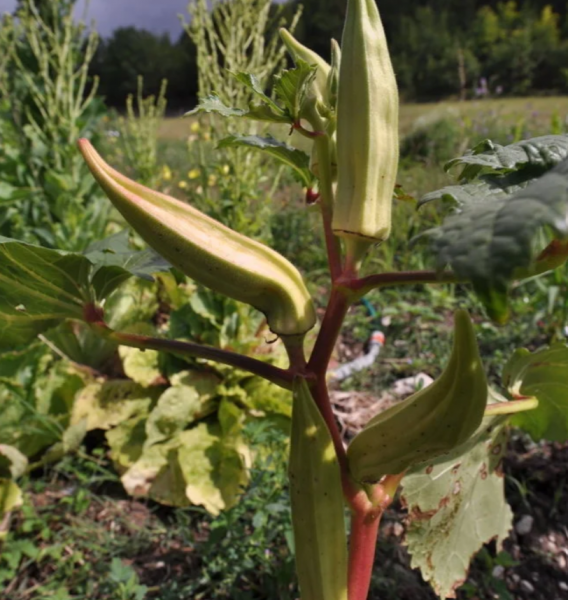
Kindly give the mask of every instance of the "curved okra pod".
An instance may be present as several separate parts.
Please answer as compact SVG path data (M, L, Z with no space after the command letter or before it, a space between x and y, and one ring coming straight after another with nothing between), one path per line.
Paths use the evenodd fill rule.
M253 306L264 313L271 331L282 336L301 336L313 327L316 321L314 305L299 271L285 258L267 246L234 231L183 202L145 187L129 179L105 163L87 140L79 140L79 147L93 175L114 205L133 228L153 249L186 275L215 291Z
M368 483L379 481L383 475L402 473L412 465L432 459L448 452L468 440L481 423L487 403L488 389L473 326L467 311L461 310L455 312L454 339L451 357L441 376L432 384L376 416L366 426L353 440L347 451L351 473L357 481Z

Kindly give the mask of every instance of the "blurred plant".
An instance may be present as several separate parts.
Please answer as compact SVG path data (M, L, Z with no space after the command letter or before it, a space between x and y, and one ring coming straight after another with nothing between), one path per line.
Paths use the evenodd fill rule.
M188 9L191 19L190 24L184 23L187 33L197 47L199 94L202 98L214 93L229 105L245 108L255 99L255 92L241 83L236 76L240 73L253 73L262 89L266 89L273 74L285 61L285 48L281 45L277 34L278 26L285 24L281 16L284 8L280 5L274 14L272 0L215 0L212 4L204 0L191 0ZM209 152L200 145L197 166L193 155L191 164L200 168L201 194L191 199L209 212L222 205L225 215L212 214L227 225L254 237L259 237L267 241L270 237L269 219L271 210L272 195L280 174L268 181L261 171L262 157L243 148L227 148L217 153L214 161L207 160ZM212 117L201 119L201 127L207 130L211 147L229 135L247 132L246 124L236 120L229 121ZM293 32L301 14L300 7L292 18L289 28ZM219 166L223 166L222 177L216 178L216 186L209 185ZM266 124L255 124L253 133L258 134L266 131Z
M97 82L88 87L88 67L96 49L98 37L95 31L86 32L84 23L75 23L72 14L74 1L55 0L38 8L33 0L25 0L14 18L4 17L1 40L4 64L1 83L2 111L0 126L3 142L0 155L4 181L0 201L0 233L48 246L74 250L83 249L93 240L101 237L104 231L108 209L90 178L73 144L81 136L92 138L99 120L104 112L102 102L95 98Z
M147 185L157 186L163 172L158 164L157 151L159 127L164 117L167 103L166 98L167 81L163 80L158 96L143 97L143 77L139 75L137 94L135 100L132 94L127 97L127 111L126 116L119 119L119 138L127 163L137 180Z

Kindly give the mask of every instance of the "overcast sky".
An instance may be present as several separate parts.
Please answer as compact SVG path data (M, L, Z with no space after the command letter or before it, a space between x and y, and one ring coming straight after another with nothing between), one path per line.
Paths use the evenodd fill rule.
M97 25L97 29L102 36L107 36L117 27L130 25L150 30L156 33L169 32L173 39L177 39L182 30L177 15L181 13L187 17L188 0L90 0L87 21L94 19ZM0 13L12 12L16 4L16 0L0 0ZM85 9L86 0L78 0L75 13L81 17Z

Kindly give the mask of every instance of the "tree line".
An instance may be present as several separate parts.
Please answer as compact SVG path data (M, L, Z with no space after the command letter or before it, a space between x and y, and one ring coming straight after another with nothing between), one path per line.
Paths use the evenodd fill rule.
M450 97L468 98L491 95L523 95L533 93L568 93L568 24L566 0L499 1L459 0L377 0L389 42L402 97L408 101L427 101ZM157 93L163 78L168 79L168 103L171 110L186 110L195 103L197 94L196 49L185 31L176 39L131 27L120 27L100 44L90 72L100 78L100 91L109 106L123 107L127 95L135 92L138 75L144 75L145 93ZM346 0L291 0L283 6L274 6L274 13L293 14L299 4L303 4L303 14L295 36L326 58L329 54L329 40L333 37L340 40Z

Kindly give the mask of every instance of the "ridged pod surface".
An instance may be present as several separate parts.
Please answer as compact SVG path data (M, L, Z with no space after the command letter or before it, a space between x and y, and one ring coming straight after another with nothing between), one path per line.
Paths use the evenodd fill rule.
M457 310L454 319L454 340L451 357L443 373L434 383L374 417L354 439L347 451L351 473L357 481L368 483L378 481L383 475L401 473L411 466L444 454L466 441L475 431L483 418L488 396L487 382L479 353L474 329L467 311Z
M392 199L399 158L398 121L399 100L397 87L384 32L375 0L348 0L347 13L342 40L337 115L338 180L332 227L336 235L367 245L384 241L390 234Z
M281 336L302 335L314 326L316 321L315 308L300 273L288 260L270 248L230 229L187 204L134 182L109 166L98 154L88 140L79 140L79 147L93 175L114 205L133 228L153 249L186 275L211 289L237 300L250 304L265 314L270 330Z
M294 393L289 467L290 489L295 546L295 559L302 600L347 600L347 543L344 520L344 506L339 466L331 437L326 425L317 408L305 379L298 377L294 383Z

